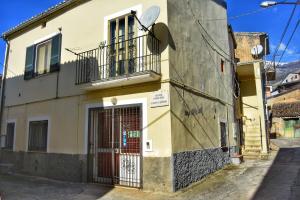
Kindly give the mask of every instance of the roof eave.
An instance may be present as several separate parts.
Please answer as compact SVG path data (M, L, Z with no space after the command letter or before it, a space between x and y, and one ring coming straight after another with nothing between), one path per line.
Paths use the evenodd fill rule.
M43 12L34 16L5 32L1 35L1 38L5 39L3 40L8 40L9 37L15 33L22 30L27 27L39 21L48 17L66 7L71 5L80 0L66 0L51 8L50 8Z

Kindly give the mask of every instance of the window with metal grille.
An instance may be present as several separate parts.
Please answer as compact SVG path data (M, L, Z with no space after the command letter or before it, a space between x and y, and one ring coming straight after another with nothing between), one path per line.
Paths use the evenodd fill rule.
M13 150L14 140L14 139L15 123L11 122L13 123L7 123L6 134L5 145L5 149L12 150Z
M40 121L33 121L29 122L29 135L28 150L31 151L37 151L46 152L47 150L47 143L48 125L48 120L44 120Z
M227 146L226 131L226 123L224 122L220 122L221 139L221 147L223 150L224 152L224 150L227 151Z

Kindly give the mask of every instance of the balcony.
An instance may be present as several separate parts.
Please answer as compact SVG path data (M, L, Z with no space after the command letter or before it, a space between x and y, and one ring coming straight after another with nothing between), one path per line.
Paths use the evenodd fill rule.
M130 85L160 80L161 73L159 45L159 40L150 35L144 35L142 36L136 37L125 40L119 37L119 41L108 45L102 45L97 48L76 54L77 55L76 66L76 79L75 84L80 85L87 90L91 90L109 88Z

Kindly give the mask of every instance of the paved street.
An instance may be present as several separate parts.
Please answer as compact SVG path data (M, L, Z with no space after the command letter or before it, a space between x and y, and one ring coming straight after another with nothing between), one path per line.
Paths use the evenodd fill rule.
M69 183L18 175L0 175L0 188L5 200L11 200L54 199L58 200L79 199L93 200L98 199L108 200L113 199L142 199L146 200L171 199L217 199L234 199L238 200L242 199L300 199L300 140L288 140L280 139L273 142L282 147L278 152L273 151L269 160L248 160L239 166L230 166L208 177L200 183L197 183L186 189L172 194L168 194L145 192L133 189L113 188L90 184Z
M275 159L273 164L267 173L263 181L256 194L254 199L279 199L300 200L300 139L288 140L290 139L279 139L274 141L280 149Z

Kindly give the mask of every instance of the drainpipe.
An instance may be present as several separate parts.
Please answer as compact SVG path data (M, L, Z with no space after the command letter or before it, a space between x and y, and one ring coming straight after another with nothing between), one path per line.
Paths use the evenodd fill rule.
M3 70L2 79L1 89L0 98L0 135L2 135L2 128L3 122L2 124L3 115L5 100L5 87L7 71L8 60L10 48L10 45L6 38L2 37L2 38L6 43L6 50L5 54ZM1 141L1 137L0 139Z

